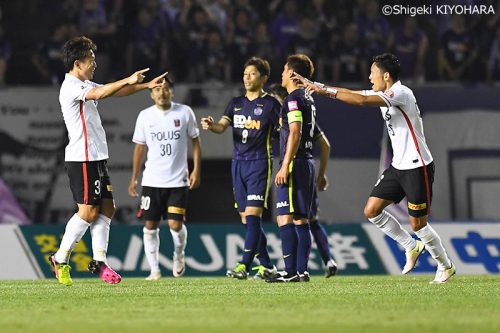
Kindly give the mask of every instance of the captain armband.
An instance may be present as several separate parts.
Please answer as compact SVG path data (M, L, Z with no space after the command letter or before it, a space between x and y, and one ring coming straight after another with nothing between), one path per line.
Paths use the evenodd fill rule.
M288 123L297 122L302 122L303 120L302 116L302 112L299 110L294 111L288 112L287 117L288 119Z

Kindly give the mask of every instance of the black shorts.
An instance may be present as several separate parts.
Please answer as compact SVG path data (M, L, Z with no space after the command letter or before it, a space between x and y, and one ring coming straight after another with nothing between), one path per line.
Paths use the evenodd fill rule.
M72 192L74 201L79 204L94 205L100 205L102 199L113 199L112 191L112 187L105 160L100 161L82 162L65 162L65 165L70 183L70 188Z
M373 189L370 196L392 201L398 204L406 195L408 202L408 212L410 216L417 217L421 217L429 214L432 197L432 186L434 179L434 164L433 162L425 167L407 170L401 170L395 169L392 165L383 172Z
M166 188L158 188L143 186L142 189L141 200L141 204L138 216L140 218L144 218L144 220L155 221L159 221L163 218L179 221L184 221L184 219L186 212L188 193L188 187Z

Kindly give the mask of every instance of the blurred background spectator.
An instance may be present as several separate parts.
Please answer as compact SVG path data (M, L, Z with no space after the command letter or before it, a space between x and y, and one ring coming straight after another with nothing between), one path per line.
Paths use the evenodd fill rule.
M400 62L401 68L400 78L404 79L413 79L413 83L422 82L425 78L424 63L428 48L428 40L425 32L419 29L417 19L411 16L405 18L402 29L397 30L391 34L388 45L389 50L397 56Z
M477 70L473 67L478 55L477 42L473 33L466 25L465 18L463 15L454 15L451 20L449 29L443 34L441 41L441 48L439 52L440 70L440 74L444 79L472 81L477 78Z
M5 36L4 30L1 25L0 28L0 88L5 86L6 82L5 81L5 77L11 55L11 45L9 41Z
M39 1L33 0L26 3L19 1L1 1L3 15L0 24L0 85L13 84L58 84L65 73L60 60L60 47L69 37L86 34L100 46L97 54L99 65L96 80L104 82L127 75L134 69L149 67L155 72L169 71L177 82L200 82L211 80L227 83L240 81L241 67L248 58L255 55L267 58L273 67L271 81L278 81L285 58L289 53L304 53L312 56L316 66L316 79L362 83L367 81L368 66L373 55L389 51L394 52L401 61L401 77L415 86L426 81L489 82L499 80L499 52L500 0L485 0L480 3L493 6L498 13L494 15L422 15L415 17L400 15L385 16L381 14L381 2L377 0L289 0L233 0L55 0ZM428 0L417 4L430 4Z

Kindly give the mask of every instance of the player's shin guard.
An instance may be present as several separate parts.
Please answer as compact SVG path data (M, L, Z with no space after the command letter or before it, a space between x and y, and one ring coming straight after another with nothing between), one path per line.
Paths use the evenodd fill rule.
M83 236L89 227L90 224L79 217L78 214L74 214L68 222L66 226L64 235L61 242L59 250L55 253L55 259L57 263L68 263L71 252L75 247L77 242L80 241Z
M107 263L106 255L107 253L109 238L110 227L111 219L105 216L106 215L99 214L98 218L91 224L90 229L92 239L93 259L97 261Z
M257 250L257 248L260 236L261 225L261 221L260 217L252 215L246 215L246 223L247 227L246 231L244 247L244 251L241 263L245 265L248 269L252 263Z
M407 252L415 248L416 242L406 230L402 228L401 224L390 214L384 210L383 210L381 214L373 218L367 219L374 224L380 229L387 235L404 247Z
M288 274L293 276L297 274L297 254L298 238L295 225L292 223L279 227L280 236L282 243L282 249L285 266L285 270Z
M309 224L295 225L298 238L297 263L297 270L299 274L303 274L304 272L308 271L308 265L309 257L311 250L311 233Z
M415 232L417 236L421 239L425 246L426 250L430 253L432 257L438 264L438 269L449 269L452 265L450 260L443 246L440 237L432 227L428 223L426 226Z
M260 235L258 244L257 248L257 252L256 256L259 261L261 265L267 268L272 268L273 266L267 248L267 237L261 225L260 231Z
M312 235L317 246L318 250L325 265L327 265L328 261L334 257L330 254L330 249L328 241L328 237L326 232L323 226L316 220L309 223Z
M159 251L160 243L159 232L159 228L150 230L144 227L143 230L143 235L144 249L146 257L151 269L151 272L156 272L154 273L160 272L159 263Z

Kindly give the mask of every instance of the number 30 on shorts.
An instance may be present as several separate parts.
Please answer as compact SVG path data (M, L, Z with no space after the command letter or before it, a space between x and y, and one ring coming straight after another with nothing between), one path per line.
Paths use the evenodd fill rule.
M148 210L150 206L151 200L149 196L141 196L141 209L144 210Z

